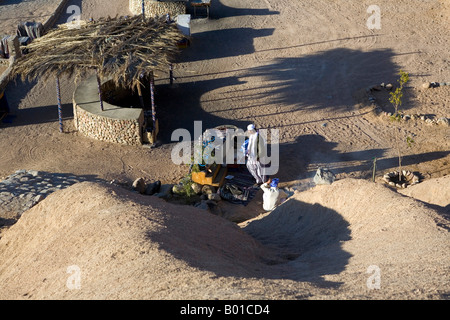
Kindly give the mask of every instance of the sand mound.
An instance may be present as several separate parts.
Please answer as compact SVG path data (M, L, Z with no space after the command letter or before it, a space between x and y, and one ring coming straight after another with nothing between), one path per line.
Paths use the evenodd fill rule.
M362 180L345 179L336 182L329 186L318 186L308 191L297 193L288 201L270 213L251 221L244 229L267 246L273 246L283 251L285 255L298 258L287 264L292 268L286 270L285 276L291 271L290 278L309 281L319 278L335 284L340 282L342 297L356 296L361 297L368 293L367 280L374 268L381 273L381 289L371 293L372 297L379 295L394 298L412 298L448 295L450 287L448 283L450 254L449 224L439 213L426 205L413 199L402 196L382 185Z
M36 299L86 299L183 298L211 298L215 294L199 288L218 275L247 276L258 266L263 250L255 241L231 222L192 207L171 205L159 199L138 195L117 187L85 182L53 194L35 207L24 213L20 220L6 232L0 243L0 280L2 287L0 298L5 299L29 298ZM73 290L77 269L80 273L80 290Z
M425 202L449 209L450 211L450 174L439 178L429 179L403 190L398 191L403 194Z
M192 207L169 204L160 199L138 195L118 187L88 182L84 182L54 193L27 212L0 239L0 284L0 299L233 299L362 298L446 298L450 290L448 282L450 242L445 220L437 212L423 203L401 195L380 185L361 180L347 179L299 193L271 213L249 221L243 229L224 219ZM375 290L367 285L373 274L367 273L368 267L371 273L376 271L381 280L381 287Z

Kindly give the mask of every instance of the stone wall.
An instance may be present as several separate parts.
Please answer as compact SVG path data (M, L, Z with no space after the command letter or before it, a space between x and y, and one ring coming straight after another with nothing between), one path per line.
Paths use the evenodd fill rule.
M141 130L144 118L142 114L142 119L115 119L104 117L94 114L92 114L84 110L77 105L74 105L76 117L76 122L77 130L82 134L88 137L101 141L117 143L128 145L142 145Z
M168 12L172 18L180 14L185 14L187 1L165 1L145 0L145 11L146 17L160 17L165 16ZM142 0L129 0L129 9L132 14L137 15L142 14Z
M144 113L142 109L136 108L122 108L110 104L104 101L103 103L104 109L101 110L97 86L96 77L94 76L80 83L74 93L73 101L74 117L74 123L76 128L81 134L90 138L102 141L122 144L127 145L142 145L142 130L144 123Z

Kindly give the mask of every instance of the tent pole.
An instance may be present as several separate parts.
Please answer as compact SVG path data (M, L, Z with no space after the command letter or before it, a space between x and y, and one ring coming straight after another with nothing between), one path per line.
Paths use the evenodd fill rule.
M60 133L63 133L63 129L62 112L62 107L61 98L60 85L59 76L57 76L56 79L56 86L57 96L58 110L59 128Z
M142 11L143 21L145 21L145 0L142 0Z
M145 109L145 106L143 97L142 93L141 84L138 84L137 88L140 102L142 110L143 109Z
M154 94L154 79L153 72L151 72L150 77L150 86L151 100L152 116L153 126L153 130L156 130L156 112Z
M100 102L101 110L104 111L104 108L102 95L101 82L100 77L98 72L98 68L97 70L96 76L97 80L98 90L99 98Z

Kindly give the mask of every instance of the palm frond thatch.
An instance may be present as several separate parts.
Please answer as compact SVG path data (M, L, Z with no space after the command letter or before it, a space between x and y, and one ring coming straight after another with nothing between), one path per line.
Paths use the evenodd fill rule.
M177 42L184 38L175 25L165 23L165 19L143 19L141 15L129 17L104 18L96 21L81 23L79 27L74 28L68 23L50 31L42 37L36 39L26 47L29 52L17 61L14 67L13 76L20 75L23 80L31 80L64 74L73 75L81 75L92 69L96 69L100 77L112 79L116 84L134 89L140 84L141 74L146 75L157 70L166 71L172 59L178 52Z

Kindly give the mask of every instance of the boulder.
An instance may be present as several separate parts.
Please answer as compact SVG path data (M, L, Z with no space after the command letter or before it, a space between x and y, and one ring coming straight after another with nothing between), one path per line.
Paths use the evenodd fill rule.
M221 200L221 198L219 194L217 193L211 193L207 195L208 200L219 201Z
M172 184L164 184L160 186L159 192L154 194L156 196L160 198L161 198L165 199L170 197L172 193L172 190L174 185Z
M442 125L447 127L450 126L449 119L445 117L442 117L437 120L437 124Z
M214 193L216 193L216 188L214 186L208 185L204 185L202 188L201 193L206 195Z
M156 181L147 185L145 192L146 195L154 195L154 194L159 192L161 186L161 182L159 181L160 180Z
M185 193L183 185L179 184L177 184L172 187L172 192L175 194L179 195L183 195Z
M335 179L335 174L329 170L325 168L318 168L314 177L313 180L316 185L329 185L333 183Z
M199 184L195 182L194 181L191 185L192 190L197 194L200 194L202 191L202 185Z
M146 190L146 184L144 179L142 178L138 178L133 182L132 186L134 190L142 194L144 194Z
M194 207L204 210L209 211L209 206L206 200L201 200L201 201L195 204L194 203Z

